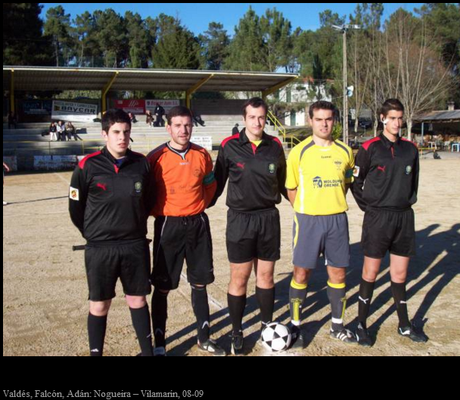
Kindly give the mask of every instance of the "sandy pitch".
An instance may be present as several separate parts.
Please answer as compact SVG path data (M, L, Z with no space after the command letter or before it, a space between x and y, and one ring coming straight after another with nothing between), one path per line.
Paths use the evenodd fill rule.
M86 320L88 311L87 288L82 252L71 252L71 245L84 243L69 217L67 195L71 172L7 176L4 197L10 204L3 208L3 356L35 355L84 356L88 354ZM384 260L376 287L369 322L370 330L377 333L377 343L370 349L340 343L329 338L330 310L326 293L326 276L324 267L316 270L310 283L302 323L307 339L308 348L298 353L288 352L284 355L460 355L460 327L458 323L460 312L460 158L446 158L442 160L425 159L421 161L421 176L419 201L415 206L418 255L411 262L408 282L409 314L431 339L427 344L414 344L396 334L397 321L390 290L388 259ZM216 282L208 287L211 307L213 336L229 353L230 343L228 335L231 328L226 306L226 293L228 281L228 264L225 246L226 205L223 197L209 213L213 234ZM194 318L190 302L190 288L184 278L179 289L169 297L168 355L201 355L196 345ZM105 355L133 356L140 352L120 284L109 315ZM291 247L292 213L290 205L284 200L280 206L282 230L282 257L275 268L276 292L275 319L285 323L289 320L288 291L291 274ZM348 303L346 321L354 329L356 325L358 291L363 257L359 245L363 214L349 194L349 216L352 257L352 266L347 277ZM255 283L253 277L249 285L247 311L244 321L247 355L267 355L256 343L260 324L254 295ZM152 219L148 230L153 231Z

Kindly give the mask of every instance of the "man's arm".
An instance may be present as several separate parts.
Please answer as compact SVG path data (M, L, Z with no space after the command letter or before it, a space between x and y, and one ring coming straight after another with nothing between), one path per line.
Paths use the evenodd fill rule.
M207 208L214 198L217 188L217 183L214 174L212 160L210 155L206 151L206 163L204 181L203 179L204 195L205 207Z
M414 162L413 181L412 186L413 188L413 192L410 200L413 205L417 200L419 183L420 166L419 159L419 153L417 148Z
M288 155L287 165L286 180L285 187L286 185L288 199L293 207L295 202L295 201L299 184L299 160L298 153L297 155L294 150Z
M350 152L351 150L348 166L345 173L345 196L347 195L348 191L351 187L354 180L355 160L353 153L350 148Z
M278 179L278 183L280 194L288 200L289 200L287 191L286 187L287 167L284 151L282 151L280 155L279 162L279 167L277 173Z
M367 204L364 199L364 195L363 188L369 169L370 165L370 159L369 154L367 149L361 148L358 152L356 157L356 161L353 175L354 181L351 186L352 193L358 205L362 211L366 211Z
M414 191L416 195L418 194L419 180L420 169L419 154L418 150L417 148L415 163L414 185Z
M290 202L293 207L294 205L297 193L297 189L287 189L287 195Z
M156 184L154 172L154 165L151 165L149 160L147 157L147 166L146 168L148 172L146 179L145 178L146 185L144 197L144 203L146 212L148 217L150 215L154 206L156 198Z
M219 149L218 155L214 169L214 176L216 183L216 190L212 200L209 205L209 207L214 206L219 198L223 192L228 178L228 166L225 157L224 153L224 149L221 145Z
M83 237L84 235L84 219L86 206L87 194L87 190L85 178L85 174L84 170L77 166L73 173L69 190L69 211L71 219L74 224L80 231Z

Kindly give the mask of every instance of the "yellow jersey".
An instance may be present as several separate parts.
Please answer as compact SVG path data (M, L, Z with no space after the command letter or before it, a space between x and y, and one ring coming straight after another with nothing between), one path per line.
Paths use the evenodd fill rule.
M309 137L293 148L288 158L286 188L292 190L298 189L293 209L298 213L311 215L329 215L341 213L347 211L348 207L346 200L346 185L353 182L354 157L351 148L340 141L335 140L331 146L323 147L315 144L313 137Z

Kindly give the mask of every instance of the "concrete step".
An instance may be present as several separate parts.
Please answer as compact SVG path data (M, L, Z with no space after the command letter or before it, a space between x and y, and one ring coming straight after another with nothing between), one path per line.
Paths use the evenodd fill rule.
M47 131L36 129L27 130L19 129L17 130L6 130L3 134L3 141L49 141L49 135L42 136L42 133ZM194 136L208 136L225 138L231 135L231 129L209 128L204 128L200 127L198 128L194 128L193 133ZM168 134L165 128L147 128L137 129L138 128L132 130L131 136L134 138L143 136L148 137L156 137L159 135L168 135ZM89 140L98 139L101 137L101 133L100 129L77 129L77 135L84 140ZM267 133L274 136L278 135L277 131L273 129L266 129Z
M27 142L3 143L3 156L20 155L48 155L52 154L61 155L78 155L89 154L102 148L106 143L102 140L94 140L76 141L75 140L64 142L51 142L47 141L37 142ZM147 154L154 149L168 141L169 137L164 136L149 139L151 140L141 140L135 139L130 145L131 149L140 153ZM224 138L223 137L213 141L213 150L217 150Z
M83 124L75 124L77 129L77 134L81 141L72 140L63 142L49 141L50 135L42 136L42 133L47 131L49 124L45 123L39 123L35 124L23 124L27 127L18 129L4 129L3 134L3 156L16 155L54 155L87 154L96 151L104 146L105 142L101 136L101 129L100 124L90 124L83 127ZM144 124L134 124L132 131L133 142L131 146L133 150L146 154L160 145L170 140L170 136L167 132L165 127L150 127ZM221 124L217 126L194 127L193 136L212 136L213 149L217 149L223 140L231 135L231 131L234 125L230 124L227 125ZM270 126L266 126L266 132L277 137L278 133Z
M16 135L18 136L8 135L3 137L3 144L25 142L50 142L50 135L40 136L42 134L28 135ZM131 134L132 140L142 140L146 141L153 140L160 137L170 139L168 133L164 132L146 133L139 132ZM221 140L221 141L230 136L226 133L216 132L201 132L193 132L193 136L211 136L213 141ZM103 140L101 134L99 133L91 133L83 134L77 133L78 138L85 141L90 140ZM279 136L274 132L266 132L273 136Z
M229 120L214 120L205 121L205 126L222 127L233 127L237 122L240 127L244 126L243 120L237 119L231 119ZM36 123L18 123L15 129L10 130L33 129L48 129L51 123L43 122L38 122ZM97 129L101 129L101 122L95 123L74 122L73 125L77 128ZM145 122L145 118L139 120L131 126L134 128L141 126L144 126L150 128ZM8 130L8 124L3 123L3 131ZM157 129L157 127L152 127L153 129Z

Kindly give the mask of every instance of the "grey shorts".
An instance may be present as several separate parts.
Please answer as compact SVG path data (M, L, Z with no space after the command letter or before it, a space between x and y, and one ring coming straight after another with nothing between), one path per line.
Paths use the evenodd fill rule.
M350 253L348 223L347 213L343 213L323 216L315 216L296 213L294 218L293 235L293 262L294 266L310 269L316 268L320 255L324 254L325 260L325 264L334 267L348 267L350 260Z

